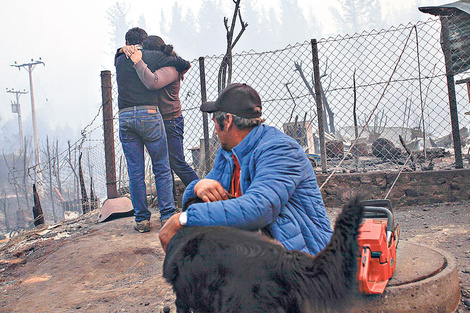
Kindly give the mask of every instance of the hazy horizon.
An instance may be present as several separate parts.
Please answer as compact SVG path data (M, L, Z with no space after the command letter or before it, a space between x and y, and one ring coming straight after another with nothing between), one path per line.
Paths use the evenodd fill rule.
M70 2L52 0L39 2L30 0L19 0L4 3L0 16L3 23L0 42L4 50L0 58L0 84L4 91L0 95L0 141L6 136L16 136L18 132L17 114L11 112L11 102L15 100L14 94L5 92L9 89L29 91L28 71L10 66L16 61L20 64L41 59L46 65L37 65L33 72L33 80L36 111L39 133L42 129L54 135L67 136L72 141L80 137L80 131L97 115L101 102L100 72L105 69L114 72L113 59L114 50L111 44L111 26L106 16L108 11L116 2L115 0ZM130 2L118 2L128 6L130 18L136 26L143 15L148 34L160 34L161 11L171 19L172 6L176 3L181 5L183 14L191 13L197 15L202 0L184 0L149 3L139 0ZM424 1L396 0L381 0L383 28L429 19L432 16L418 11L418 6L442 5L450 2L435 0ZM333 22L330 7L338 4L337 0L325 4L321 1L297 0L304 10L304 15L309 21L314 20L319 24L321 37L334 36L341 33ZM32 137L30 93L21 95L20 99L24 137ZM252 4L255 11L268 10L272 8L277 14L280 1L256 0L242 0L242 6ZM225 49L225 36L221 38L213 38L214 45L201 50L204 56L223 54ZM288 36L265 44L260 40L256 47L273 47L281 49L292 43L292 37ZM219 1L226 15L214 17L223 29L223 20L225 16L230 18L233 10L233 1ZM175 49L183 57L191 61L200 57L180 43ZM242 39L233 53L251 50L252 45ZM257 31L255 22L246 20L250 24L246 32ZM39 140L44 140L43 132ZM167 38L171 44L172 38ZM190 29L187 36L191 36Z

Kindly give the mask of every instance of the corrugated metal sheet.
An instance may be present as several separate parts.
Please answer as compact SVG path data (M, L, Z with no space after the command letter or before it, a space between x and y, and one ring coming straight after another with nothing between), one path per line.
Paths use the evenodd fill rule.
M452 73L457 74L470 69L470 0L464 0L439 6L429 7L419 7L419 10L423 12L439 16L446 16L449 22L450 52L451 52L452 68Z
M469 14L470 14L470 0L463 0L459 1L439 6L425 7L419 7L419 10L425 13L427 13L439 16L453 14L459 11Z

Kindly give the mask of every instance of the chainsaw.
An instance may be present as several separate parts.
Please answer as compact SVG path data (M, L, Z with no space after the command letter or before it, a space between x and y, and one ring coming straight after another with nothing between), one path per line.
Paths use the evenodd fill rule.
M359 229L358 244L360 251L358 261L358 272L357 276L359 285L359 289L362 294L382 294L384 291L396 268L396 254L399 238L399 228L398 224L395 225L391 204L389 200L366 200L361 202L364 206L364 218Z

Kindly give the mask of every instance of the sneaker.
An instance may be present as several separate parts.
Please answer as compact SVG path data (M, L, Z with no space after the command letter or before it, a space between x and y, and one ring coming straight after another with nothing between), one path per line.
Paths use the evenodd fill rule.
M164 228L163 227L165 224L169 219L167 217L166 219L162 219L161 221L161 225L160 228Z
M144 220L135 223L134 229L140 232L140 233L149 232L150 230L150 221L148 220Z

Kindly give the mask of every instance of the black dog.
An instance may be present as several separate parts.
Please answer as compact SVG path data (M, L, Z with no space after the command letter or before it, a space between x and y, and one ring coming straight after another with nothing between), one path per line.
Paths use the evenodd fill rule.
M176 295L177 312L283 312L287 313L304 312L324 312L341 310L355 288L357 263L357 241L358 231L363 215L363 207L357 197L344 206L336 221L333 235L329 244L315 257L298 251L290 251L254 233L226 227L185 227L174 236L167 247L163 268L163 276L171 284Z

